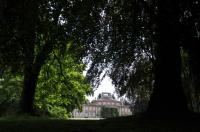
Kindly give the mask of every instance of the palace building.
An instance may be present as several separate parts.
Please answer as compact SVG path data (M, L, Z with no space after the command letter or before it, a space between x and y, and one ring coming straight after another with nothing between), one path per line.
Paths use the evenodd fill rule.
M73 113L72 112L74 118L102 118L101 112L102 110L102 108L109 108L116 109L118 111L118 115L121 116L127 116L132 115L132 113L128 106L125 105L121 102L116 100L114 96L111 93L103 92L100 94L99 94L98 98L94 100L91 103L85 104L83 106L82 112L77 109L74 110Z

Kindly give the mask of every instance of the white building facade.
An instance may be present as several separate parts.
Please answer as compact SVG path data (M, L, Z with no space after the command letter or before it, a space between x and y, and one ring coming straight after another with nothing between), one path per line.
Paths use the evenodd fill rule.
M101 118L101 110L103 107L110 108L116 108L119 114L119 116L127 116L132 115L132 113L128 106L124 105L119 101L115 100L114 96L109 93L104 92L100 94L99 93L98 99L94 100L91 103L85 104L83 106L82 112L77 109L74 110L73 113L72 112L74 118Z

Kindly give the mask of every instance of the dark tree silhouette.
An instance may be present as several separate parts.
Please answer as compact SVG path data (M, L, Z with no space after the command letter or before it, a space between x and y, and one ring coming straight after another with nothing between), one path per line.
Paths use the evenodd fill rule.
M101 1L83 0L67 1L63 0L33 1L26 1L16 2L3 0L1 6L1 19L0 24L1 28L0 49L0 68L23 72L24 76L24 88L22 96L22 110L27 113L32 113L33 107L34 95L38 76L41 68L54 48L59 49L62 53L67 41L72 40L74 43L72 47L76 50L72 50L78 57L87 56L85 60L91 64L88 74L88 78L94 84L98 84L100 74L104 72L111 77L119 93L125 93L133 88L132 82L137 69L136 62L142 55L152 61L155 79L154 89L149 104L149 112L154 114L163 115L173 115L188 112L187 101L183 89L181 77L181 59L180 48L184 48L188 53L190 62L190 70L192 74L196 91L199 91L199 63L198 59L199 55L198 51L199 35L199 9L200 3L196 0L134 0L130 1L126 0L115 0Z
M36 87L38 78L41 68L45 63L54 49L57 49L61 55L66 52L66 47L69 41L74 40L73 44L68 52L74 53L77 59L77 61L81 61L81 57L85 51L83 50L85 49L77 39L75 41L75 35L72 33L79 29L79 24L82 19L86 19L81 13L77 14L78 9L82 10L84 6L81 6L81 1L51 0L45 1L31 0L17 1L5 0L1 0L1 12L0 27L1 33L0 44L0 69L4 70L8 70L12 72L20 72L24 75L24 79L23 90L21 100L21 108L23 113L31 114L34 112L33 107Z
M177 0L173 1L168 0L164 1L159 1L158 4L158 12L156 20L157 24L157 31L156 29L157 37L157 52L156 56L155 75L155 84L152 96L151 97L148 110L156 114L171 114L176 115L183 112L184 113L188 111L186 98L184 94L181 79L181 60L179 40L180 29L179 18L179 4Z
M198 51L197 43L199 39L199 7L199 2L195 0L191 1L166 0L148 1L117 1L108 1L103 8L104 15L101 21L106 28L101 29L103 41L96 42L94 46L96 50L91 54L93 63L89 71L88 76L92 79L100 74L107 68L106 74L111 77L119 93L125 93L132 87L131 83L134 79L134 74L136 71L134 63L137 59L137 55L146 53L146 55L155 56L154 70L155 80L154 89L149 104L148 112L152 114L162 116L160 115L171 116L185 114L189 112L185 95L182 84L181 71L182 67L180 49L186 46L189 51L191 70L196 81L198 77L198 61L196 61L199 55L196 51ZM193 48L189 48L190 43L193 43ZM196 35L197 39L193 39ZM188 38L186 43L185 38ZM197 80L196 85L198 85Z

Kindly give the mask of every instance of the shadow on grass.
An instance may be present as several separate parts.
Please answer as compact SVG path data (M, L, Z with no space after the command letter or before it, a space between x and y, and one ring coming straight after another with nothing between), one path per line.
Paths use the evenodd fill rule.
M106 119L104 120L66 120L47 118L42 118L25 116L19 117L10 117L0 118L0 132L199 132L200 130L200 118L198 117L193 117L174 119L165 119L153 118L142 115L137 115L135 116L123 117Z

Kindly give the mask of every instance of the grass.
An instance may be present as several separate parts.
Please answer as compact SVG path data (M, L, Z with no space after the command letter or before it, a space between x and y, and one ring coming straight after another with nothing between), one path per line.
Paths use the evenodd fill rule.
M48 118L44 118L32 117L25 116L23 117L8 117L0 118L0 132L199 132L200 130L200 124L199 120L192 120L194 119L185 120L179 119L175 120L159 119L154 119L143 117L125 117L115 118L103 120L65 120Z

